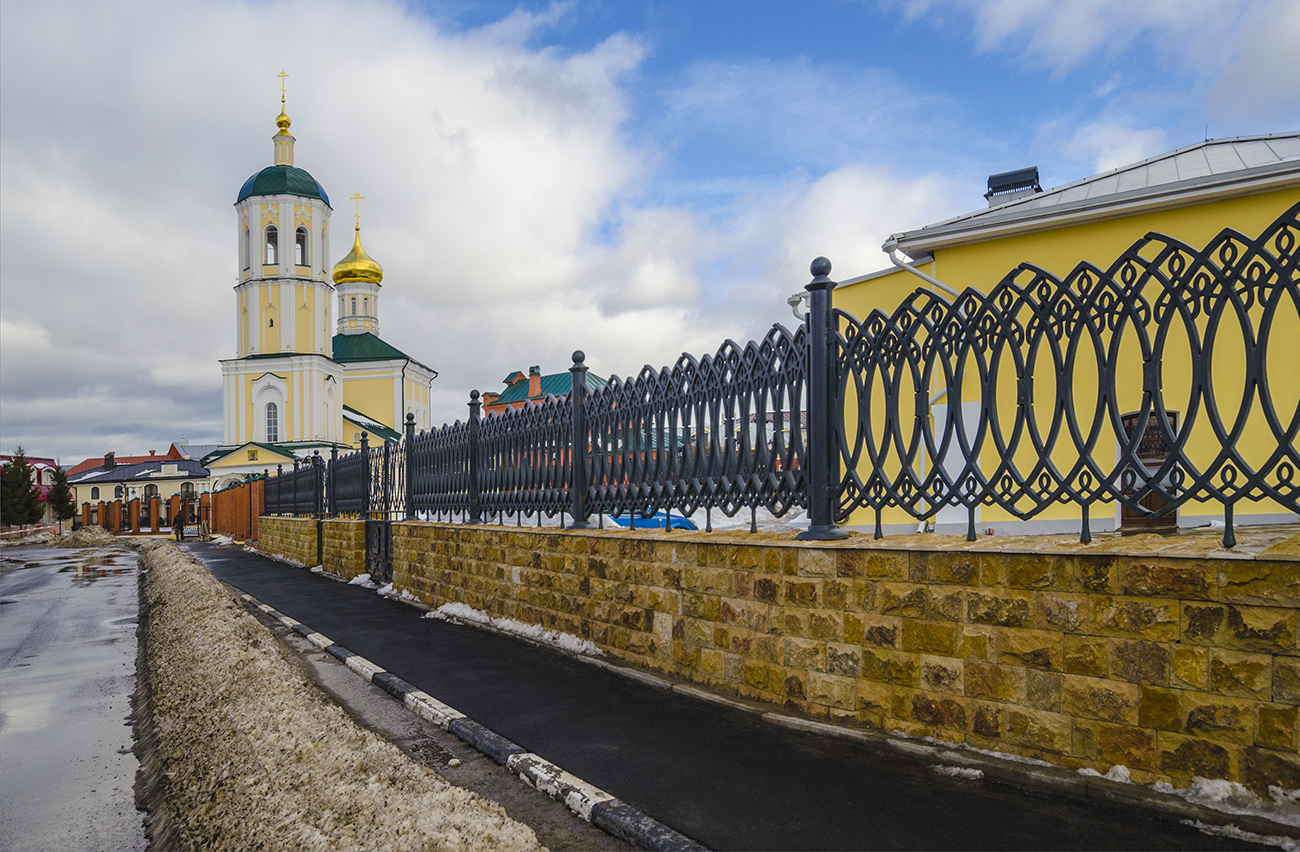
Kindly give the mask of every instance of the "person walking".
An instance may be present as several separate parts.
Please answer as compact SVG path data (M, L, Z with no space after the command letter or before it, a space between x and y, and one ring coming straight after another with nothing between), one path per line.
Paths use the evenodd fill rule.
M173 520L173 528L175 535L175 540L179 542L183 540L184 534L184 529L186 521L184 506L177 513Z

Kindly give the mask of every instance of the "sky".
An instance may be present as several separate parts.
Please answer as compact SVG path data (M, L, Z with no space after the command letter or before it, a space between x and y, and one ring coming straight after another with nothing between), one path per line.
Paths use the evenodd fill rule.
M8 0L0 6L0 448L75 462L110 451L124 455L222 440L220 359L234 356L237 230L233 204L242 182L270 162L283 70L297 163L322 182L334 203L336 235L351 225L353 192L362 193L363 245L385 269L379 316L381 337L439 372L431 388L434 423L464 419L470 389L497 390L514 370L566 371L577 348L595 373L624 375L765 334L772 323L794 324L786 298L807 284L811 259L828 256L840 281L888 266L880 245L888 235L983 207L987 175L1037 164L1045 189L1202 140L1300 129L1300 3L1290 0L811 0L807 3L593 0L563 2L267 0L189 2ZM336 238L333 262L351 246Z

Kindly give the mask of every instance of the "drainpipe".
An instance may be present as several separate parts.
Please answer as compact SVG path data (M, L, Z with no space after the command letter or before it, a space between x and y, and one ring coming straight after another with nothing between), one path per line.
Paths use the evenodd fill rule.
M901 258L898 248L898 235L892 235L882 246L882 250L885 251L894 265L922 279L935 288L955 298L960 297L960 292L930 275L921 271Z
M897 267L921 279L930 285L930 289L936 289L954 298L960 297L960 292L932 276L923 272L903 259L899 251L897 235L892 235L882 246L882 250L887 253L892 263ZM927 410L931 409L936 402L948 393L946 388L937 392L927 400ZM933 524L923 521L918 524L918 532L933 532ZM921 460L920 476L925 477L924 455Z

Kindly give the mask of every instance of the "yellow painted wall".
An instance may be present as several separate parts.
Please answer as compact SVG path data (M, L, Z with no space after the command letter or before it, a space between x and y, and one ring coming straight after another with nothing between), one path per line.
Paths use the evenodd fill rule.
M936 250L933 262L918 267L956 289L973 288L987 292L1020 263L1032 263L1062 278L1084 259L1104 269L1135 242L1150 232L1167 234L1199 250L1228 226L1253 239L1300 199L1300 190L1290 189L1101 221ZM1300 380L1293 365L1300 363L1300 315L1287 310L1270 338L1268 368L1275 405L1283 412L1295 410L1300 400ZM889 315L924 282L900 270L890 274L834 290L833 305L863 319L876 308ZM1240 332L1222 329L1215 343L1212 376L1218 400L1238 398L1245 384L1244 346ZM1173 335L1164 360L1163 387L1167 408L1180 411L1180 429L1191 392L1191 364L1184 332ZM1238 442L1248 462L1261 463L1277 445L1256 401L1254 413ZM1139 409L1142 395L1141 354L1131 335L1126 345L1135 369L1121 375L1118 389L1121 412ZM1044 353L1034 373L1035 407L1044 430L1048 426L1057 373ZM1221 446L1203 410L1199 412L1187 448L1192 457L1208 462ZM995 388L1002 423L1011 426L1017 406L1015 373L1006 363ZM1096 397L1095 370L1076 369L1074 394L1076 409L1092 410ZM1190 503L1179 510L1182 517L1222 514L1219 503ZM1035 516L1041 520L1079 518L1079 509L1070 505L1056 505ZM1116 438L1107 421L1103 426L1097 454L1104 467ZM1268 513L1286 511L1270 501L1238 503L1238 513ZM980 465L986 473L995 469L1000 461L991 440L986 439ZM1025 440L1014 459L1022 473L1033 467L1035 453ZM1015 519L1002 509L986 506L981 509L982 521L996 522ZM973 368L966 376L967 400L978 399L980 384ZM911 522L905 511L895 509L882 514L884 524ZM866 526L874 523L874 513L858 511L849 524ZM1068 455L1060 450L1052 457L1061 468L1069 468L1073 447ZM1114 506L1094 506L1093 517L1111 517ZM871 422L883 424L883 409L879 407ZM1235 403L1223 415L1230 420L1236 413ZM914 426L904 423L904 435L911 436Z

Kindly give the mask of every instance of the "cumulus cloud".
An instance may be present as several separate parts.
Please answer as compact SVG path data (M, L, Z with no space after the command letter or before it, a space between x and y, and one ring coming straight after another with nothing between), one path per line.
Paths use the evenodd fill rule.
M1079 160L1091 161L1095 172L1099 173L1140 161L1168 150L1165 133L1159 128L1136 128L1115 124L1105 124L1097 123L1079 128L1064 144L1065 153Z
M353 191L363 193L363 242L386 269L380 318L383 337L441 372L433 387L436 419L463 417L468 389L492 390L512 370L538 363L548 372L565 370L572 349L583 348L596 372L628 374L644 363L669 364L681 351L710 352L725 338L761 335L770 322L787 317L783 295L803 285L808 261L816 253L837 252L837 270L869 267L897 212L947 211L939 182L916 186L886 170L843 169L835 151L821 176L793 168L785 175L738 183L704 214L687 199L646 201L644 190L663 154L628 138L628 88L646 53L637 38L619 33L578 52L534 46L536 32L564 20L564 3L469 31L453 31L395 1L352 4L339 0L181 4L132 0L112 4L21 1L4 4L0 41L0 228L3 232L0 427L3 441L70 458L157 448L184 434L195 443L221 440L220 359L233 355L237 231L230 206L243 179L270 162L278 71L286 70L297 162L324 183L334 202L333 259L349 249ZM790 94L768 87L764 111ZM791 135L787 141L796 158L813 155ZM879 115L863 118L864 139Z

